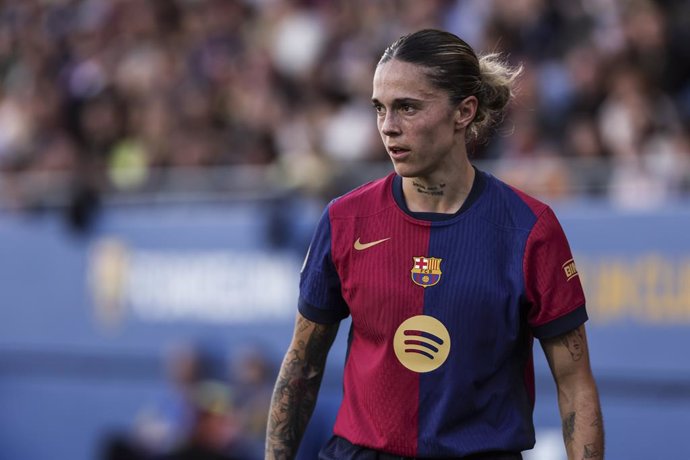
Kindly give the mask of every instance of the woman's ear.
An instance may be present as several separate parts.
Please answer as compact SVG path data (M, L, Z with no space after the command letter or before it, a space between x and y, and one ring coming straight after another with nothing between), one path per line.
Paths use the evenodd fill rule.
M474 96L468 96L460 102L458 104L455 111L455 125L456 129L465 129L472 121L475 117L478 105L478 99Z

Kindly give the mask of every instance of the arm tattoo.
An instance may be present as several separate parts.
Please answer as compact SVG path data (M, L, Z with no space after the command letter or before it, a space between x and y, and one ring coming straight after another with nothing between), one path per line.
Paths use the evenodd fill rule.
M599 460L603 459L604 455L603 442L598 442L594 443L584 444L584 450L583 459L595 459ZM603 418L600 410L596 410L594 419L590 425L590 427L596 427L598 428L603 426Z
M571 355L573 361L578 361L582 358L584 351L584 339L582 333L579 328L578 328L562 336L561 339L562 344L566 346Z
M575 418L576 412L570 412L562 421L563 436L566 446L570 444L573 440L573 438L575 427Z
M600 459L602 458L602 454L601 452L593 442L592 444L588 444L584 446L584 454L583 459Z
M309 322L303 320L299 320L296 325L297 332L298 334L302 334L307 331L310 325Z
M595 415L595 419L593 421L590 425L590 427L598 427L602 425L602 415L600 411L596 411Z
M289 350L285 357L274 389L270 411L267 431L266 458L280 460L287 460L295 457L302 436L315 406L328 352L337 332L337 326L315 324L307 340L302 340ZM296 329L298 334L306 332L310 324L303 320L299 320Z

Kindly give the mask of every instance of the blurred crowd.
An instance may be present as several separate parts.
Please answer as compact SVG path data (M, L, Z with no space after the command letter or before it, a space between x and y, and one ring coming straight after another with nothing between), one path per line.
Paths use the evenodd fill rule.
M267 351L256 345L241 347L225 359L208 347L188 342L179 342L170 346L164 361L166 384L161 386L158 397L145 403L128 428L108 433L102 439L100 460L263 460L265 432L271 395L277 371Z
M525 68L514 108L489 142L469 146L474 159L492 164L493 172L527 191L553 197L577 195L608 196L623 206L649 206L683 195L690 189L690 3L682 0L52 0L4 0L0 12L0 202L15 209L35 208L58 195L87 206L104 193L156 190L170 185L172 171L221 170L225 167L261 168L274 182L313 193L330 194L337 172L344 167L385 161L370 102L373 69L384 48L401 34L425 27L440 27L460 35L480 52L499 51Z

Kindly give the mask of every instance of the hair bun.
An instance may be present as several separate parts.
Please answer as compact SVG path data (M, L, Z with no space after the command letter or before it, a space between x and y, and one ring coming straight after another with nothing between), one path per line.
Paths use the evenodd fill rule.
M481 82L481 89L478 96L479 102L475 118L469 128L472 135L476 138L485 133L490 128L502 120L506 107L514 95L514 83L523 70L522 66L514 67L505 62L499 53L490 53L478 57Z

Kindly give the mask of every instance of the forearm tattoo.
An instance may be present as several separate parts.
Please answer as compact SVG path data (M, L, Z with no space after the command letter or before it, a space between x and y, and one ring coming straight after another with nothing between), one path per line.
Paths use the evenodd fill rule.
M584 446L584 452L583 459L601 459L602 457L602 453L600 449L593 443Z
M603 430L602 432L602 439L594 443L589 443L584 446L584 450L583 459L596 459L600 460L604 458L603 437ZM604 430L603 429L603 418L601 412L597 410L594 415L594 420L590 423L590 427Z
M266 459L286 460L295 458L300 441L314 408L322 378L328 351L337 333L337 325L313 325L300 319L297 325L297 334L304 334L310 327L314 327L306 341L300 341L286 354L274 389L270 411L267 432Z
M574 438L576 419L576 412L570 412L562 419L563 436L566 447L570 446L573 442ZM603 445L599 442L585 444L583 447L583 460L588 459L594 459L599 460L603 459ZM590 423L590 427L598 427L602 425L602 419L601 412L597 411L595 415L594 420Z
M580 329L578 328L566 334L561 337L561 341L567 348L571 355L572 361L579 361L582 357L584 353L584 338L582 333Z
M590 425L590 427L598 427L602 425L603 421L602 415L600 411L596 411L594 420L593 421Z
M446 183L442 183L437 186L426 186L417 182L413 182L414 187L416 188L417 192L424 194L435 196L440 196L444 194L444 190L442 190L446 187Z
M566 446L568 446L573 440L574 433L575 429L575 418L576 412L570 412L563 418L562 422L563 438Z

